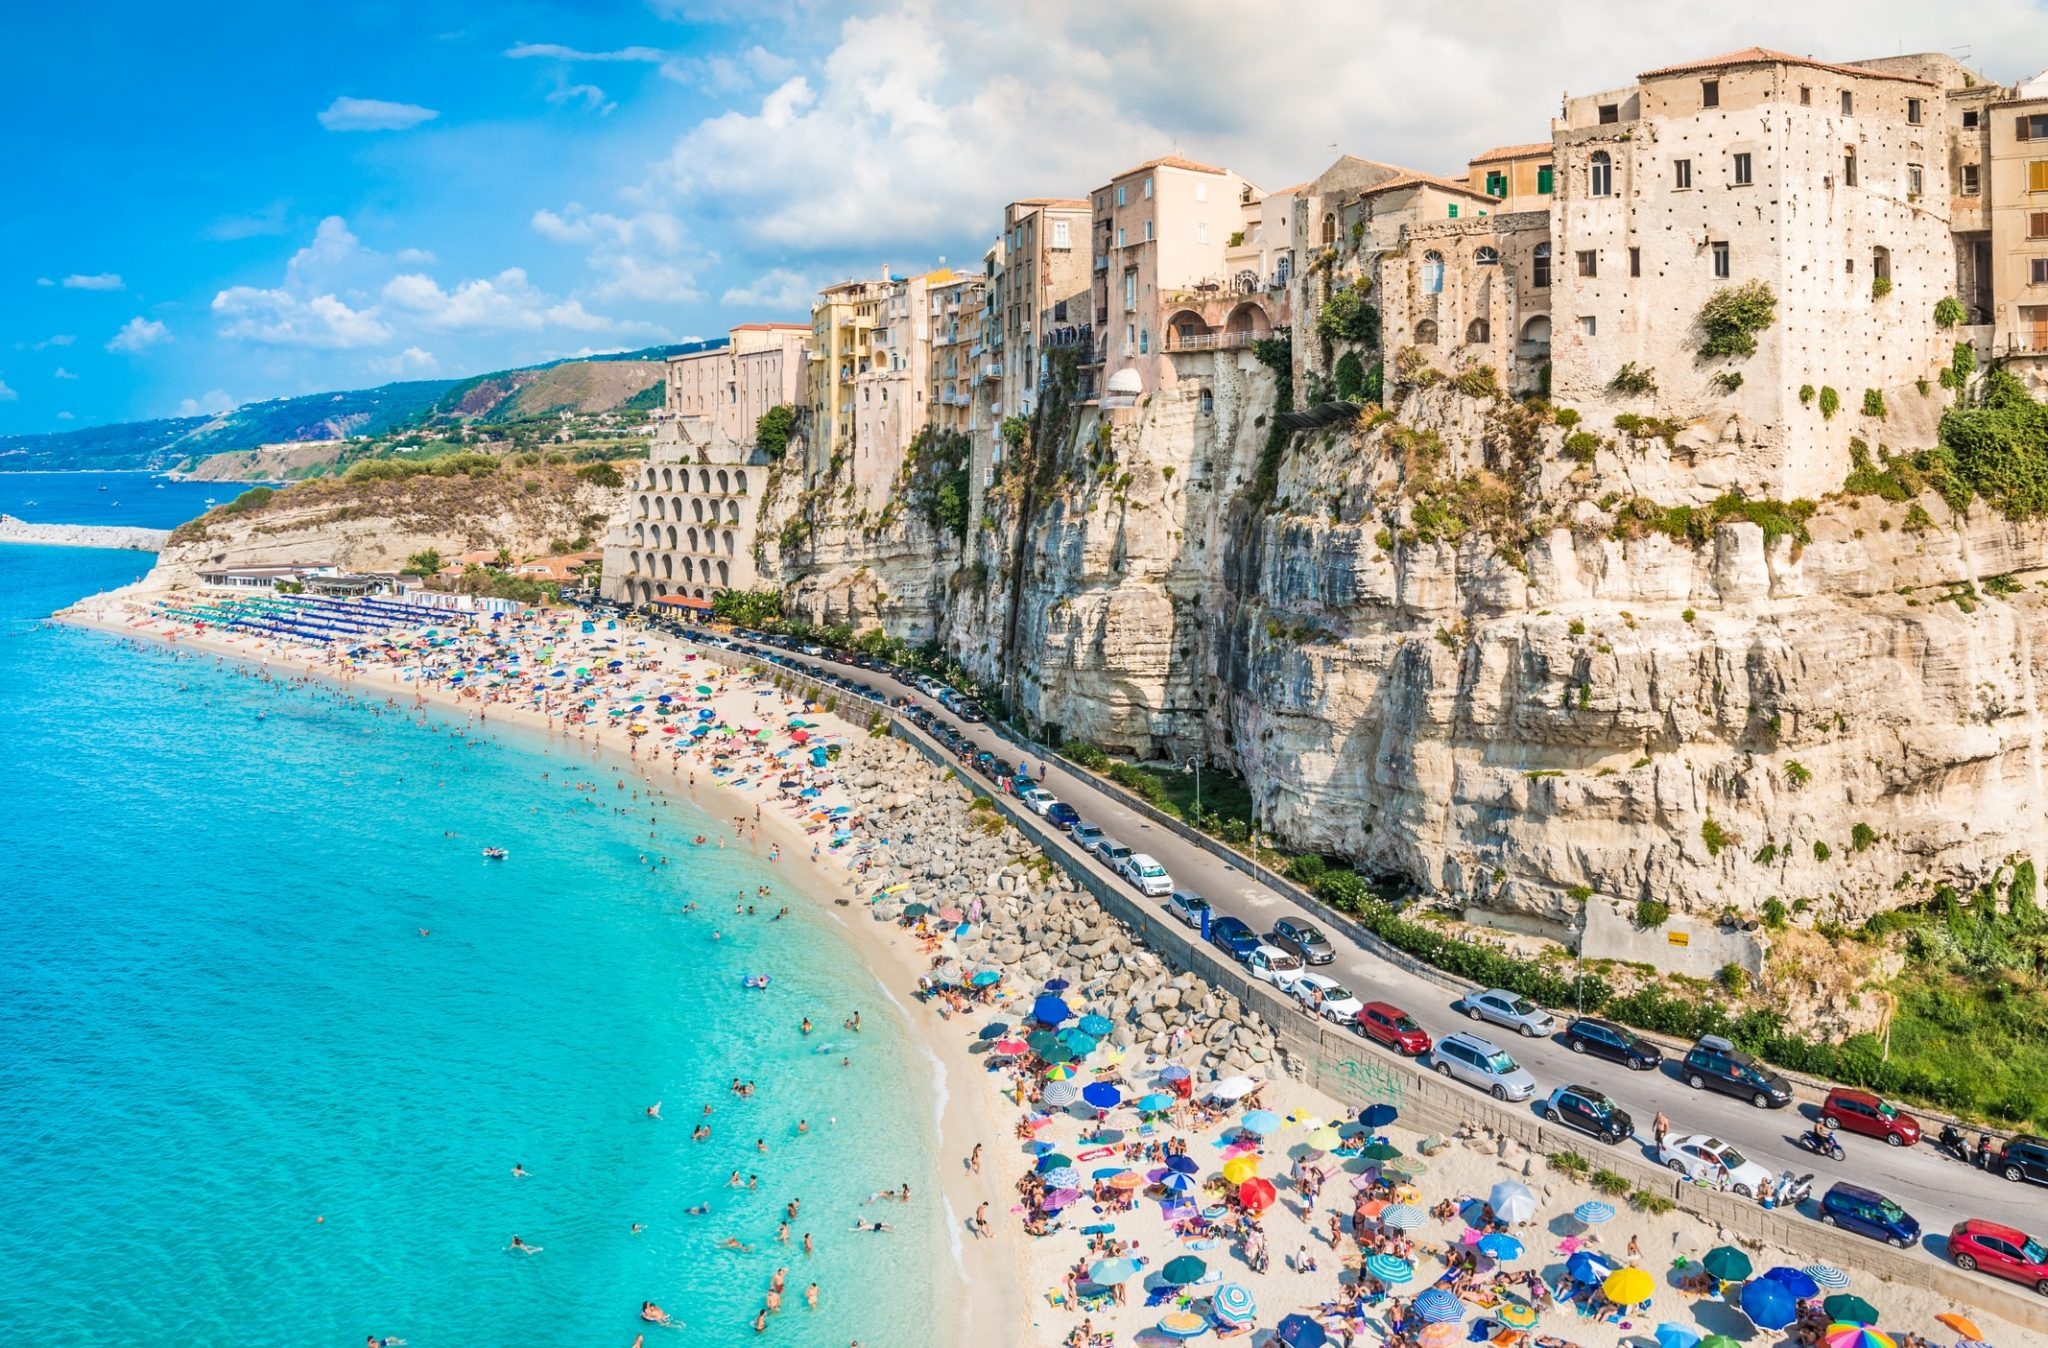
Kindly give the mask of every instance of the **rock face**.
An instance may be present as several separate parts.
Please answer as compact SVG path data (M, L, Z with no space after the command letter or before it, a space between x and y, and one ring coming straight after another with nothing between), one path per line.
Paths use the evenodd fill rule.
M154 551L164 547L171 531L139 527L32 523L0 513L0 542L7 542L129 550Z
M945 643L972 671L1005 689L1014 718L1039 731L1145 756L1205 753L1246 776L1269 827L1295 846L1353 857L1362 869L1404 876L1475 907L1575 929L1589 896L1706 914L1805 898L1850 920L1930 893L1996 879L2048 838L2041 685L2048 677L2048 526L2007 522L1981 504L1958 516L1931 493L1904 504L1843 494L1806 512L1712 505L1740 479L1741 427L1691 425L1567 441L1572 429L1460 381L1389 370L1389 411L1363 420L1347 414L1271 442L1274 380L1248 350L1192 356L1179 385L1123 410L1083 406L988 487L940 620ZM941 588L929 554L908 566L877 555L868 571L878 589Z

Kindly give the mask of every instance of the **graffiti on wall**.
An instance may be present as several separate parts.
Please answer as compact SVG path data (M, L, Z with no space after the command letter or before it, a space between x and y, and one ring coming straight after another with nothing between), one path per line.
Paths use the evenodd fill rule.
M1405 1105L1406 1077L1383 1063L1364 1063L1348 1058L1334 1063L1330 1069L1343 1096L1356 1099L1360 1098L1369 1103L1388 1103L1399 1109Z

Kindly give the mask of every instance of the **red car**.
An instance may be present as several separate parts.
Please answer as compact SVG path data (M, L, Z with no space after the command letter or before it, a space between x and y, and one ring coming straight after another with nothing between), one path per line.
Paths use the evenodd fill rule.
M1959 1267L2030 1285L2038 1293L2048 1297L2048 1247L2017 1230L1978 1219L1968 1219L1956 1225L1951 1232L1948 1249L1951 1260Z
M1418 1055L1428 1052L1432 1046L1431 1038L1409 1014L1386 1002L1375 1001L1366 1003L1355 1015L1355 1024L1360 1033L1371 1040L1409 1055Z
M1822 1119L1832 1128L1879 1138L1894 1147L1914 1145L1921 1139L1922 1130L1918 1119L1868 1092L1838 1087L1830 1091L1821 1108Z

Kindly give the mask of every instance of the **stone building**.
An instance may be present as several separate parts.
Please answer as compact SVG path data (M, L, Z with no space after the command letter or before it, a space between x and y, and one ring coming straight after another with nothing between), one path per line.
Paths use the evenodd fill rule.
M855 430L855 379L869 371L872 363L872 335L890 279L886 275L879 279L852 279L825 288L813 304L806 399L809 412L809 433L806 439L806 476L823 472L833 459L849 456Z
M1043 354L1053 344L1074 345L1088 339L1091 276L1088 238L1091 205L1083 199L1031 198L1011 203L1004 208L1001 264L989 286L991 320L985 365L994 369L989 377L996 386L991 405L997 420L1012 415L1029 417L1035 408L1044 371Z
M956 275L952 280L927 287L927 320L931 338L929 399L929 423L935 431L967 435L979 429L973 417L975 368L971 351L982 339L981 324L987 297L986 277L978 275Z
M857 503L879 509L895 486L912 438L930 421L932 329L927 297L932 287L947 285L958 279L951 270L941 269L926 274L890 279L882 288L868 338L868 366L856 373L850 395L853 436L838 452L846 454Z

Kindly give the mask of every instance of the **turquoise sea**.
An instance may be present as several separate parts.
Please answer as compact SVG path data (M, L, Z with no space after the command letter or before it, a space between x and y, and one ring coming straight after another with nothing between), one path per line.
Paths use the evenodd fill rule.
M546 742L466 741L459 727L79 631L38 626L36 617L136 573L137 554L0 546L0 996L0 1325L42 1348L154 1344L361 1345L370 1334L437 1346L681 1344L921 1345L941 1341L934 1295L956 1276L936 1184L932 1069L877 981L850 953L831 916L777 885L789 864L685 845L698 816L650 826L650 805ZM785 1307L760 1337L751 1322L776 1267L790 1269ZM776 884L776 903L735 916L734 895ZM650 1298L689 1327L665 1332L637 1320ZM909 1181L914 1202L865 1204L869 1191ZM802 1200L788 1247L775 1241L789 1199ZM853 1234L856 1216L893 1221L894 1234ZM773 972L767 993L741 988L745 971ZM760 1176L757 1190L727 1188L732 1170ZM748 1101L727 1090L735 1076L759 1083ZM712 1140L689 1140L707 1102ZM508 862L483 861L485 844L509 848ZM514 1233L543 1252L507 1254ZM839 1028L858 1007L862 1033Z

